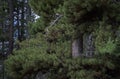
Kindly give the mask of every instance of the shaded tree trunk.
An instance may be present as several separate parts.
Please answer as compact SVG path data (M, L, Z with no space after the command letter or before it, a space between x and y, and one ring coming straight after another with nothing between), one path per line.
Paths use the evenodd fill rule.
M2 41L2 54L3 56L5 51L4 50L4 41Z
M88 57L92 57L94 54L95 48L94 43L94 39L93 34L85 34L84 37L84 56Z
M13 15L13 0L8 0L9 10L9 22L10 20L9 28L9 48L8 55L12 53L13 49L13 18L14 20Z
M21 9L22 13L21 14L21 39L20 37L21 40L19 41L23 41L25 38L24 36L25 32L25 21L24 16L25 12L24 14L24 7L25 7L24 3L25 5L24 1L26 0L22 0L21 6L22 4Z
M4 55L4 42L5 38L3 38L2 41L2 55ZM2 29L2 31L1 35L5 34L3 33L4 31L3 22L1 23Z
M31 9L28 3L26 4L25 5L27 9L26 12L27 16L25 17L27 17L26 22L27 25L25 30L27 31L26 35L27 34L26 38L29 39L29 26L28 25L30 24L28 24L31 20L32 22L31 14L31 12L32 14ZM28 2L29 0L26 1Z
M72 45L72 57L77 57L82 55L83 51L83 34L81 33L79 37L79 38L73 40Z
M92 57L94 54L95 49L94 42L94 38L92 34L83 34L81 33L79 37L79 38L73 40L72 45L72 57L80 57L78 56Z
M19 18L19 6L18 6L17 7L17 24L18 36L18 40L21 41L20 28L20 26L19 21L20 23ZM20 4L18 0L18 5L19 5Z

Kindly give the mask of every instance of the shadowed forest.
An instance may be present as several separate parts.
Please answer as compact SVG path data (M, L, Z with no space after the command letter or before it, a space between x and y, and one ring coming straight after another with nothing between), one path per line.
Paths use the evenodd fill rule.
M0 0L0 79L120 79L120 0Z

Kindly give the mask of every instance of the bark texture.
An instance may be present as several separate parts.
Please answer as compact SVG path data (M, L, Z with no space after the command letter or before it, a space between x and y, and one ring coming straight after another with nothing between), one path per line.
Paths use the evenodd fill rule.
M78 57L82 55L83 53L83 34L80 34L80 37L77 39L73 40L72 45L72 57Z
M94 43L94 39L93 34L86 34L84 37L84 56L88 57L92 57L94 53L95 49Z

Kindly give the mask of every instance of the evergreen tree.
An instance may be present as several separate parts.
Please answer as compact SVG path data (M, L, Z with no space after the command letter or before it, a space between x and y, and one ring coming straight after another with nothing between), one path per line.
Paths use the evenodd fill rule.
M6 32L7 30L5 28L5 21L6 17L8 14L7 7L8 9L6 0L2 1L4 0L0 0L0 78L3 79L4 77L4 57L6 54L6 48L5 43L7 39L8 41L8 33Z
M120 64L119 62L120 58L119 47L119 29L118 31L120 24L120 2L118 2L111 0L56 0L40 0L38 1L34 0L30 0L30 4L33 9L40 17L34 24L30 24L34 26L32 27L31 31L38 34L34 35L34 37L29 40L26 40L21 43L20 44L20 50L16 50L14 51L14 55L9 56L9 57L6 61L6 70L9 76L15 79L34 78L36 78L41 72L41 74L46 76L46 78L55 79L119 79L120 68ZM61 14L62 17L58 19L58 18Z
M14 0L13 6L14 8L14 30L15 28L14 32L16 39L17 37L20 42L24 40L28 37L28 23L30 20L31 14L31 10L28 4L28 0Z
M1 47L0 51L1 49L0 54L4 54L5 50L4 49L4 43L7 39L8 41L8 33L6 32L7 30L5 28L5 21L7 15L8 15L7 11L8 13L7 8L7 2L5 1L1 1L0 10L0 43L2 43L1 46L2 44L2 49Z

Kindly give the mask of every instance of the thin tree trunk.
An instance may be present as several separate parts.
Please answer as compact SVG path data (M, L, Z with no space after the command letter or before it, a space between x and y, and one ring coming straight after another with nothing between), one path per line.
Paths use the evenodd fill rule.
M26 21L26 25L27 23L26 29L27 33L25 34L27 34L26 38L29 39L29 35L30 37L29 32L29 30L28 32L29 28L28 24L31 20L31 12L32 14L31 9L28 3L28 0L27 1L26 7L27 9L27 14L26 18L27 16Z
M9 27L9 48L8 55L12 53L13 49L13 18L14 20L13 13L13 0L8 0L9 8L9 13L10 11L9 16L10 14L9 18L10 22Z
M22 42L25 38L24 37L25 31L24 33L25 29L24 30L25 27L24 22L25 24L24 13L24 1L26 0L22 0L22 5L21 3L22 6L21 7L22 11L21 16L21 38L20 38Z
M5 37L2 41L2 55L4 55L4 43ZM1 23L2 29L2 34L1 35L5 34L4 33L3 34L4 30L3 24L4 26L3 22Z
M4 55L4 41L2 41L2 55Z
M18 1L17 14L17 24L18 36L18 40L21 41L20 31L20 27L19 20L20 22L19 15L20 15L19 10L19 3L20 5L19 1Z

